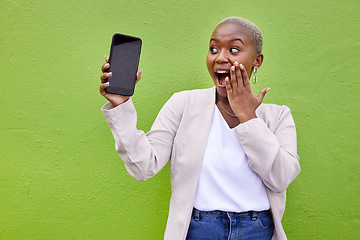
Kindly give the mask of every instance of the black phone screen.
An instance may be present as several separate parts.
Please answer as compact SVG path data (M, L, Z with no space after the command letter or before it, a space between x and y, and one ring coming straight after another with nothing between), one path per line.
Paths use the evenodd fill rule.
M112 76L108 79L109 83L109 87L105 88L106 92L111 93L122 95L129 96L133 95L138 67L139 60L141 49L142 42L140 38L125 35L121 34L114 34L112 41L109 60L110 66L108 71L112 72Z

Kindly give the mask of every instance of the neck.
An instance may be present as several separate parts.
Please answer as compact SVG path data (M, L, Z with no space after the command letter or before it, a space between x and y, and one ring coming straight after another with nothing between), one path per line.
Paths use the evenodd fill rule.
M224 105L229 105L229 102L227 97L220 96L217 92L216 94L216 101L218 101L222 103Z
M219 109L225 119L224 113L225 115L225 113L233 118L236 118L237 120L237 117L233 111L228 101L228 98L220 97L222 96L217 95L216 104L222 109Z

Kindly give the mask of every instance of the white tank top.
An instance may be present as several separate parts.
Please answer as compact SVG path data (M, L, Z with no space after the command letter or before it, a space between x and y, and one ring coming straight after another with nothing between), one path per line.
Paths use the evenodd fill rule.
M219 210L232 212L261 211L270 209L270 205L265 186L259 176L249 167L247 157L236 135L235 129L230 129L217 107L215 107L212 123L205 152L194 204L195 208L202 211L206 211Z

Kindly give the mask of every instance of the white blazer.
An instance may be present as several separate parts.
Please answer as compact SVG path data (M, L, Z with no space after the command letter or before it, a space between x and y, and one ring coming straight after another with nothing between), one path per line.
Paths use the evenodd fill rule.
M171 160L170 166L171 186L172 192L168 219L164 239L169 240L185 240L189 225L199 176L215 105L216 88L214 87L209 89L194 90L175 93L160 111L150 131L146 134L136 128L137 118L136 112L131 99L115 108L109 103L102 108L103 113L114 137L116 150L124 162L127 170L137 181L143 181L155 175ZM249 166L259 175L266 187L275 226L272 240L287 239L281 224L281 220L285 209L286 193L286 188L300 172L299 158L297 154L296 132L294 122L288 107L271 104L261 104L256 111L257 117L235 127L240 142L248 158Z

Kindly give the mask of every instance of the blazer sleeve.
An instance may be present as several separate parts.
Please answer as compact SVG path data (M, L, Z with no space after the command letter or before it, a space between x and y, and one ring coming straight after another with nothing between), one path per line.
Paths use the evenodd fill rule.
M280 109L268 109L268 115L271 115L271 119L266 119L267 123L260 117L248 121L236 127L236 131L240 141L248 158L249 165L253 171L257 173L268 188L275 192L284 192L288 186L300 172L299 158L297 154L297 145L295 124L288 107L284 106L279 106L273 105Z
M115 140L115 148L118 154L123 161L129 174L139 181L144 181L158 173L167 163L170 159L173 143L181 117L181 113L179 110L180 105L176 93L170 99L163 107L159 113L150 131L146 133L136 128L137 118L136 112L131 98L126 102L114 108L110 103L106 104L102 109L104 115Z

